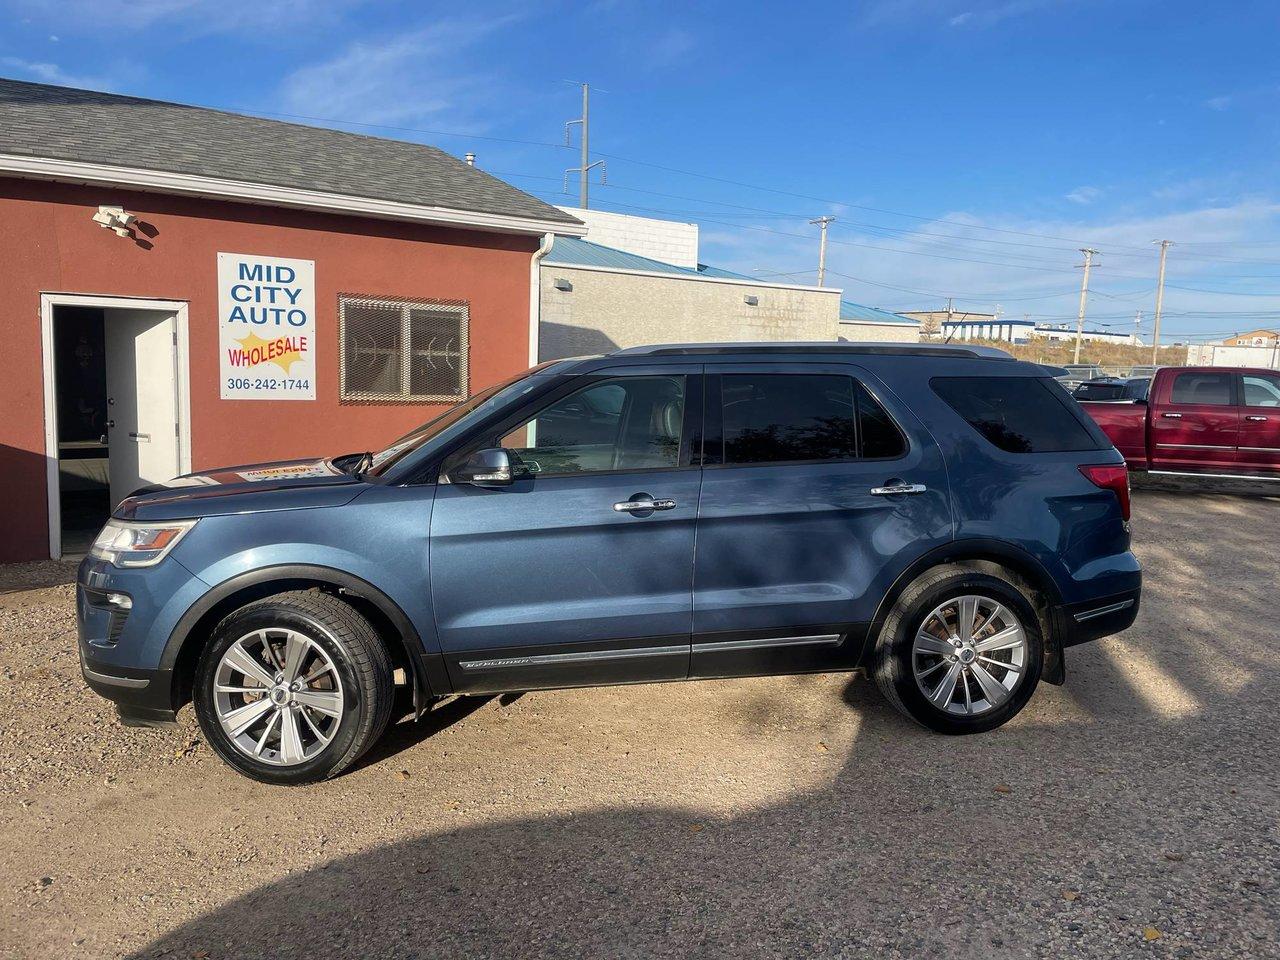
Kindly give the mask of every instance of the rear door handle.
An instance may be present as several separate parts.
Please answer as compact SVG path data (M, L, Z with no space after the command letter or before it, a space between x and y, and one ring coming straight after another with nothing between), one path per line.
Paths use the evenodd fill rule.
M1246 415L1245 418L1247 421L1260 422L1265 422L1269 419L1265 416L1255 415Z
M677 505L675 500L668 499L638 498L630 500L618 502L613 505L613 509L618 512L638 512L668 510L674 509Z
M910 494L919 494L927 491L926 485L913 483L895 483L889 485L871 488L870 492L872 495L883 496Z
M1167 412L1162 414L1162 418L1175 419L1181 419L1183 415L1179 413L1169 413Z

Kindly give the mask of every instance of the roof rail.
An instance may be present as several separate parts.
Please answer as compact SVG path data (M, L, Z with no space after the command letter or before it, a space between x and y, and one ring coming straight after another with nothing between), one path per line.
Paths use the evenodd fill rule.
M1013 360L1012 355L1000 349L986 346L914 343L858 342L841 341L837 342L748 342L665 344L631 347L612 352L609 356L651 356L761 354L824 354L959 357L1000 360Z

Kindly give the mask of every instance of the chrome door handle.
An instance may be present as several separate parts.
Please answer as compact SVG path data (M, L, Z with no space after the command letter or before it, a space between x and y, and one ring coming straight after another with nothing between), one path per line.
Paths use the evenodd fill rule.
M911 494L919 494L927 491L927 487L923 484L907 483L899 483L889 485L871 488L870 494L880 496Z
M1179 413L1169 413L1167 412L1162 414L1162 418L1175 419L1181 419L1183 415Z
M1255 415L1246 415L1245 418L1247 421L1260 422L1265 422L1269 419L1265 416Z
M659 499L645 498L618 502L613 505L613 509L618 512L633 512L667 510L674 509L677 505L674 499Z

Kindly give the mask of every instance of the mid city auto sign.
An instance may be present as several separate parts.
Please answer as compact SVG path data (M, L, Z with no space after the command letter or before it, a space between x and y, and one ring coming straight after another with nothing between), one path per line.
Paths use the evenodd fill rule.
M218 253L220 392L221 399L315 400L315 316L314 261Z

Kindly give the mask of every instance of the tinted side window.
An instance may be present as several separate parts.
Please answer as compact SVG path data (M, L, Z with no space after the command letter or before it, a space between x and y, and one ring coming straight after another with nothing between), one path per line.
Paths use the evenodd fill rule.
M888 414L860 382L856 382L855 393L858 413L860 449L861 457L865 459L881 459L901 457L906 451L905 439Z
M975 377L932 378L931 384L935 392L976 430L997 447L1011 453L1030 453L1099 450L1099 445L1068 405L1070 400L1057 384L1047 379L1024 377L981 378Z
M1076 388L1072 395L1079 400L1092 401L1111 401L1125 398L1125 386L1118 384L1099 384L1085 383Z
M512 453L518 472L528 475L667 468L678 466L685 405L685 377L636 377L611 379L594 383L551 403L530 420L507 433L498 443Z
M722 376L724 463L733 464L854 459L857 455L857 445L853 382L850 377L835 375L802 375L749 374Z
M1171 398L1172 403L1184 404L1231 405L1231 375L1223 373L1181 373L1176 376L1173 383Z
M888 415L860 383L844 375L765 374L728 374L721 378L724 464L745 464L853 460L862 457L896 457L905 451L905 439Z

